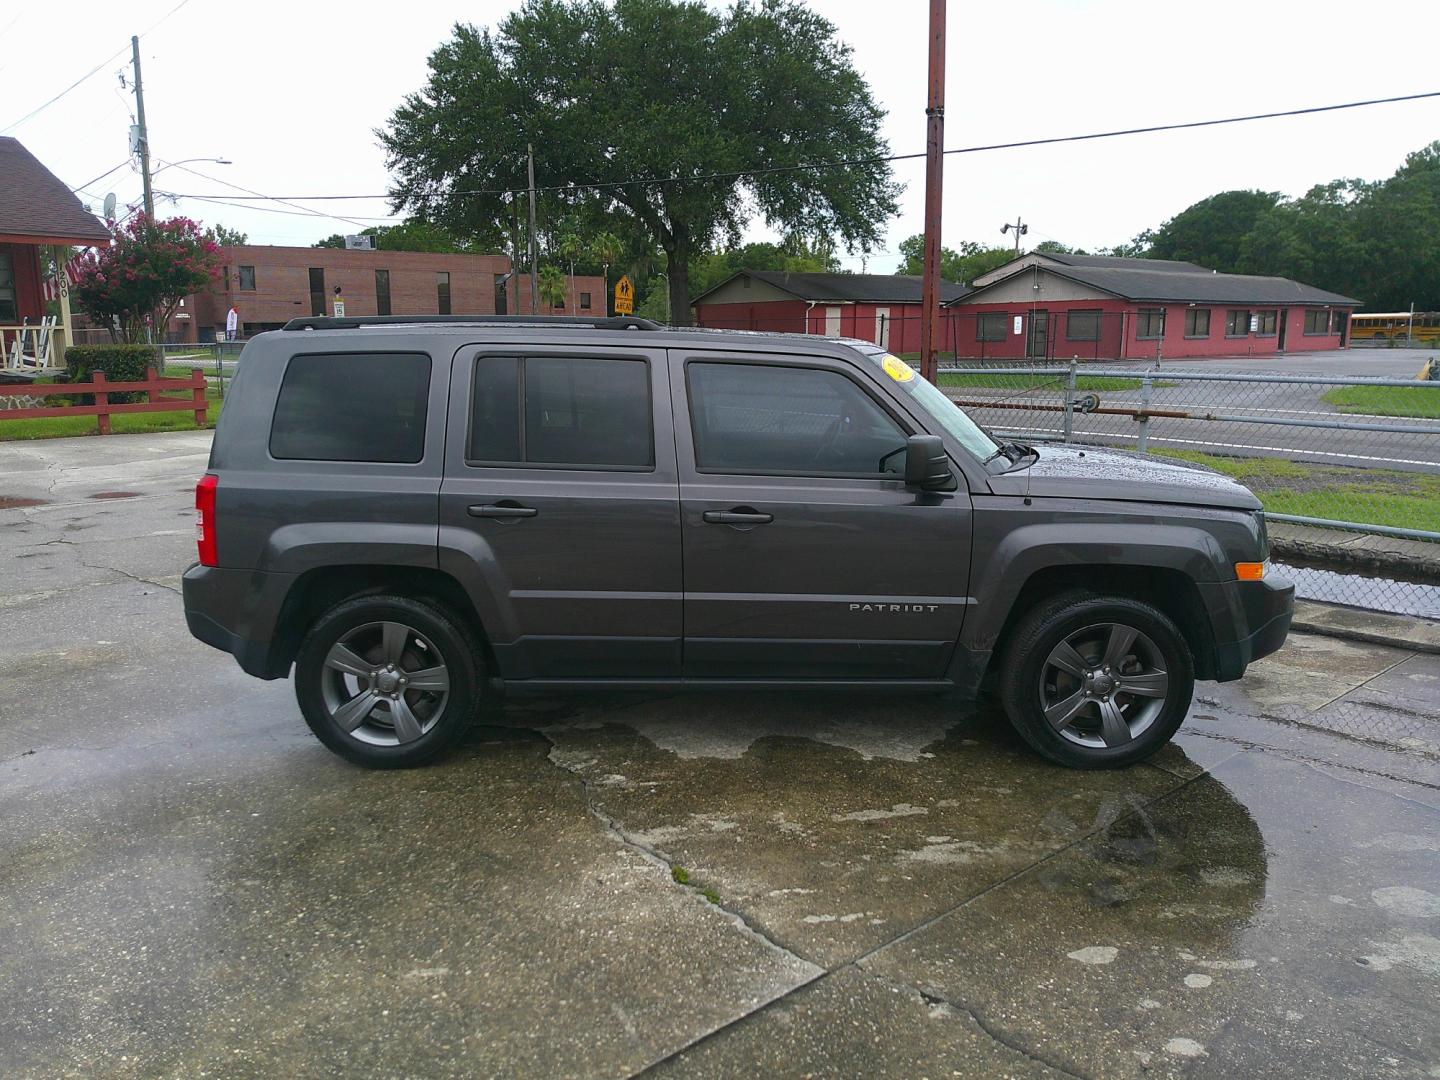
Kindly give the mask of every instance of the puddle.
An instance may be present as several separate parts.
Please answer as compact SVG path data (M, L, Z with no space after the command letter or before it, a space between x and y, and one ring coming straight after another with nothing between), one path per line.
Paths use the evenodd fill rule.
M48 500L35 498L12 496L0 496L0 510L29 507L48 504Z
M105 491L95 493L89 496L89 498L98 500L115 499L121 499L139 497L139 493L126 491Z

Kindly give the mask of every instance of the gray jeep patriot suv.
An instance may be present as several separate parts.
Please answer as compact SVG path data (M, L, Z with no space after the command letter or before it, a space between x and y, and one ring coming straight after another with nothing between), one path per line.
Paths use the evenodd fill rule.
M316 736L342 757L372 767L412 766L458 741L487 696L587 691L818 687L974 695L989 675L1015 728L1041 754L1072 767L1113 767L1141 760L1167 742L1186 716L1195 679L1234 680L1286 638L1294 588L1268 575L1266 524L1254 495L1218 473L1174 461L1070 445L1033 447L996 441L903 361L866 342L797 335L666 329L640 319L479 318L301 319L246 344L197 494L199 562L183 575L189 630L265 680L294 674L298 704Z

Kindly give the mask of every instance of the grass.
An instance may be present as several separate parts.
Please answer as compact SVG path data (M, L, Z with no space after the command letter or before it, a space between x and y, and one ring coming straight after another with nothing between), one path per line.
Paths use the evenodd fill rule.
M939 373L938 384L943 387L978 387L1011 390L1050 389L1063 389L1068 375L1063 372L1053 376L1008 374L1001 370L991 374L967 374ZM1114 391L1139 390L1142 384L1140 379L1106 376L1077 376L1076 387L1078 391ZM1156 388L1173 387L1176 382L1157 381L1151 384Z
M18 441L91 435L98 435L98 423L95 415L83 415L14 420L4 420L4 413L0 411L0 441ZM195 430L193 411L178 411L171 412L111 414L111 430L113 434L130 434ZM207 389L207 428L213 428L222 410L223 401L214 387Z
M1342 413L1357 413L1383 416L1440 419L1440 383L1430 387L1426 386L1404 387L1374 386L1358 385L1334 388L1323 395L1322 400L1334 406Z
M1440 532L1440 475L1341 466L1309 465L1279 458L1229 458L1196 451L1161 449L1156 454L1209 466L1250 486L1268 512Z

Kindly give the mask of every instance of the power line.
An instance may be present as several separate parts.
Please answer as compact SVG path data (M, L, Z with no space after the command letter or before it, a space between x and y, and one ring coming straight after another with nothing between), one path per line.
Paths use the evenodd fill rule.
M5 134L24 124L38 114L57 102L127 51L128 44L108 57L56 95L6 127L0 130L0 134ZM181 0L175 6L138 36L143 37L155 29L191 1Z
M264 199L269 198L256 191L217 177L189 168L182 164L176 163L164 167L177 168L186 173L221 184L252 196ZM363 223L355 219L336 215L326 214L284 199L273 199L276 201L312 216L337 220L363 227Z
M94 178L80 185L74 187L70 189L73 192L80 192L103 179L109 176L131 162L128 156L126 159Z
M358 225L366 221L385 223L394 223L396 215L385 217L368 217L357 219L339 217L318 211L308 210L301 211L280 209L275 207L256 205L252 203L239 203L231 201L231 196L211 196L185 195L164 191L156 191L157 196L174 200L185 199L237 209L278 214L308 218L342 221Z
M1205 120L1183 122L947 149L944 154L953 155L1012 149L1217 126L1338 111L1378 105L1399 103L1440 97L1440 90L1375 99ZM639 177L604 183L570 183L536 187L537 193L595 191L634 186L649 186L762 176L796 171L817 170L920 159L925 157L924 151L894 155L882 155L728 172L662 177ZM288 200L325 201L386 200L393 198L391 193L356 195L314 194L308 195L232 197L238 201L266 200L282 202ZM441 199L463 196L510 195L522 189L518 188L468 189L412 195L413 199Z

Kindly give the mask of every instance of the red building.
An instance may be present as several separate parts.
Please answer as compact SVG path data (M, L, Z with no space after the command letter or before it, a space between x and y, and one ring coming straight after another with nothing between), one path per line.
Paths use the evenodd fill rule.
M36 325L47 313L43 292L42 248L50 247L58 265L65 263L70 246L86 247L110 244L110 233L100 220L86 210L70 189L12 137L0 137L0 355L11 342L22 324ZM54 356L60 357L71 333L67 294L60 307Z
M281 327L292 318L333 313L337 287L347 316L447 314L451 315L531 314L529 274L512 274L508 256L373 250L241 245L222 247L220 278L212 291L188 297L167 328L167 341L185 342L224 340L228 311L235 307L238 338ZM604 316L607 312L606 284L599 276L578 276L568 281L566 302L552 307L541 305L541 314Z
M1136 359L1251 356L1346 347L1350 314L1361 302L1281 277L1221 274L1187 262L1031 252L978 277L966 294L946 304L945 349L964 359Z
M920 350L921 278L917 276L827 273L800 273L742 270L691 301L696 326L801 333L865 339L900 354ZM961 286L942 281L941 302L960 299L966 290Z

